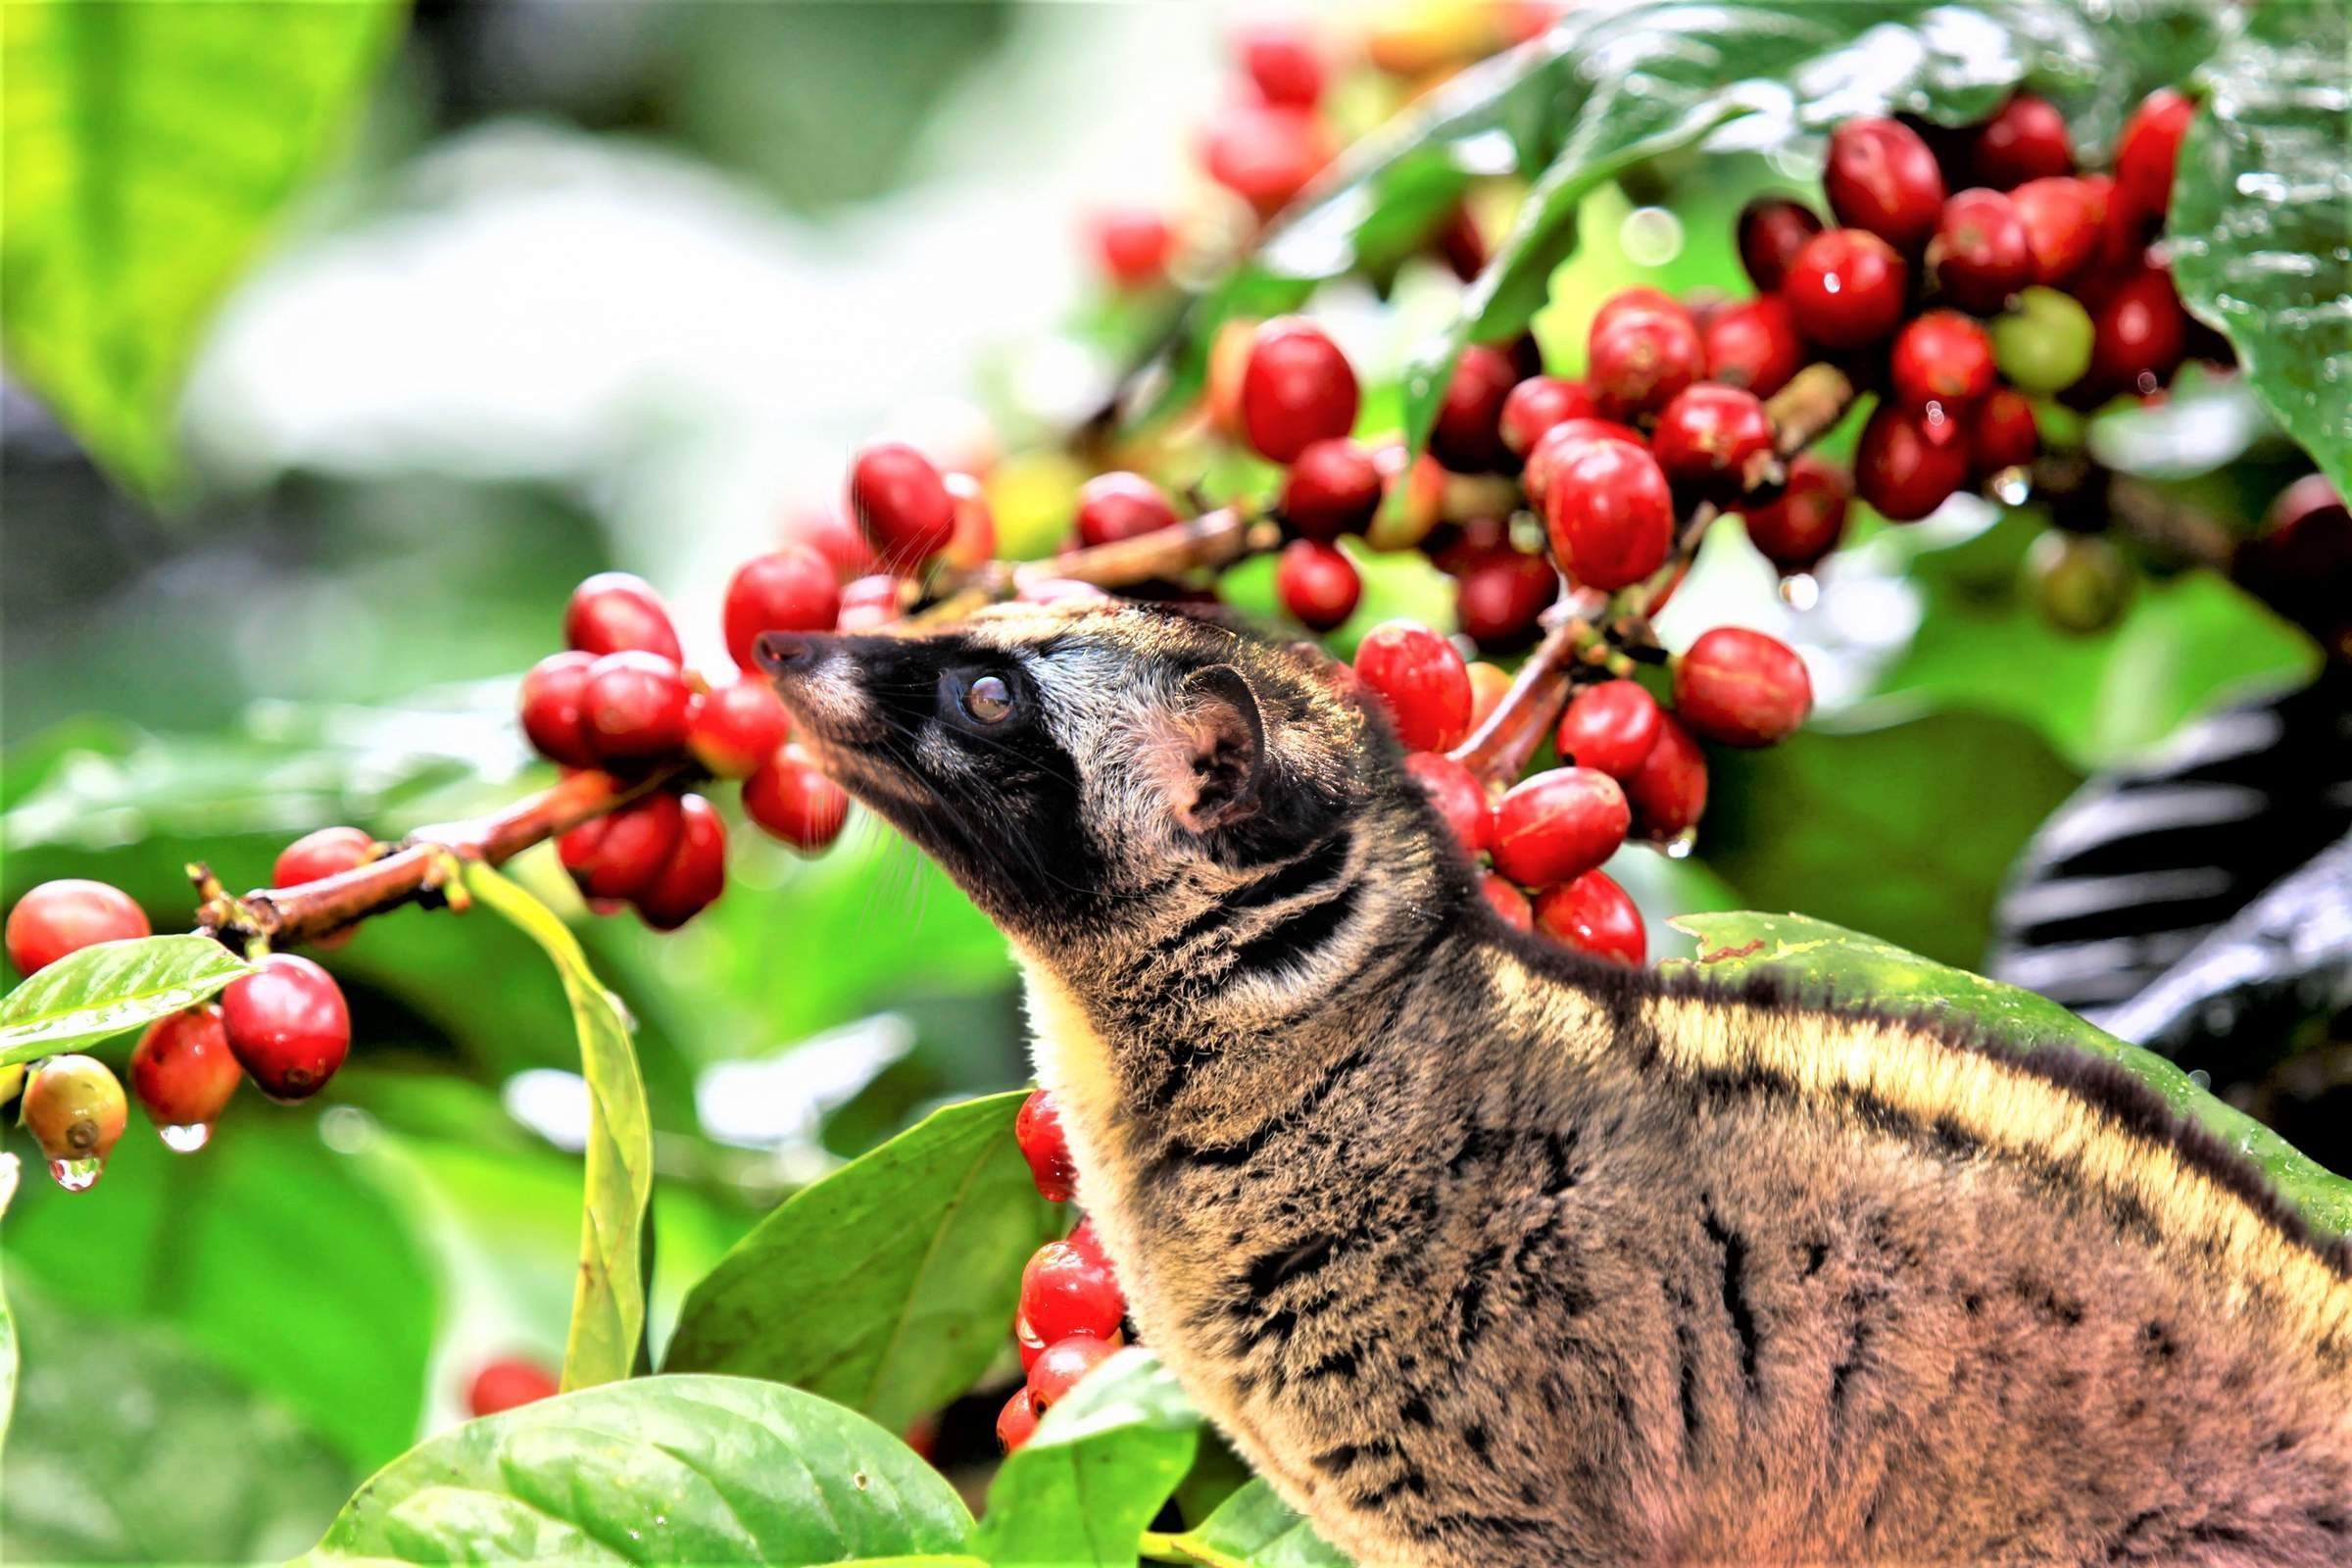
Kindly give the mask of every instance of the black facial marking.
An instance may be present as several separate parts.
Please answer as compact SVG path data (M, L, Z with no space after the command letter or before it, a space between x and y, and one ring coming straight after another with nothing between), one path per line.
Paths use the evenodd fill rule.
M1230 978L1268 973L1306 958L1328 942L1353 913L1360 900L1361 882L1350 882L1328 898L1292 914L1235 950Z

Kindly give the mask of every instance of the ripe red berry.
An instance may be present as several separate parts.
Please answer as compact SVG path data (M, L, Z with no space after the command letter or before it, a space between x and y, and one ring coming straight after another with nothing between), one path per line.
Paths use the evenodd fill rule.
M1108 1262L1099 1251L1055 1241L1042 1247L1024 1267L1018 1312L1047 1347L1072 1335L1087 1335L1106 1341L1119 1331L1125 1312L1125 1298Z
M728 654L742 671L757 669L753 647L760 631L819 631L833 628L838 614L840 596L837 572L832 563L810 546L788 544L744 563L730 578L724 599L723 625Z
M556 1396L562 1390L558 1378L538 1363L520 1358L501 1358L484 1363L467 1386L466 1402L470 1414L477 1418L493 1415Z
M1506 401L1521 377L1508 353L1493 345L1475 344L1463 348L1440 403L1429 437L1429 449L1446 468L1458 473L1486 473L1509 466L1513 454L1502 438L1500 424Z
M1564 884L1543 890L1534 902L1534 916L1538 929L1560 943L1589 955L1638 968L1646 956L1646 935L1638 906L1620 885L1597 868Z
M1567 881L1604 862L1624 841L1631 823L1628 800L1618 781L1592 767L1569 766L1538 772L1506 790L1494 808L1491 851L1495 868L1514 883L1539 887Z
M1032 1172L1037 1191L1051 1201L1068 1201L1075 1196L1077 1172L1061 1123L1058 1107L1049 1092L1038 1088L1026 1098L1016 1116L1014 1138Z
M2188 322L2168 271L2150 268L2134 273L2117 285L2093 315L2094 333L2090 377L2100 386L2141 395L2155 392L2168 382L2184 356Z
M19 1118L50 1160L61 1162L103 1161L121 1137L127 1120L127 1103L121 1085L107 1066L89 1055L70 1054L49 1057L33 1073L22 1096Z
M1687 307L1674 296L1661 289L1646 285L1632 285L1615 291L1596 309L1588 326L1588 343L1613 325L1620 318L1630 315L1661 312L1669 316L1688 315Z
M2011 197L1997 190L1972 189L1957 193L1945 203L1928 253L1928 265L1936 286L1959 307L1982 314L2001 310L2010 296L2034 281L2036 269L2027 229Z
M1826 231L1807 242L1791 264L1783 292L1806 339L1833 348L1854 348L1886 337L1902 317L1909 271L1902 258L1880 236L1860 229L1843 228Z
M2031 401L2017 391L2004 387L1995 389L1971 417L1971 470L1980 477L2032 462L2039 452L2038 429Z
M1794 259L1806 242L1824 229L1822 220L1804 204L1782 196L1752 198L1740 212L1737 225L1737 244L1743 268L1760 292L1768 295L1781 287Z
M666 756L684 748L693 694L676 662L657 655L631 651L601 656L588 668L581 695L582 730L599 759L635 760Z
M1474 553L1455 569L1456 586L1455 605L1457 625L1485 653L1506 653L1526 646L1537 638L1542 613L1557 600L1560 590L1559 572L1543 553L1522 551L1506 543Z
M1027 1370L1027 1387L1037 1409L1042 1412L1059 1401L1089 1371L1115 1353L1117 1347L1109 1341L1090 1335L1074 1335L1050 1344Z
M1794 316L1785 300L1775 294L1730 305L1713 315L1702 331L1708 379L1743 389L1760 398L1770 396L1788 383L1804 365L1803 345Z
M1540 509L1545 505L1550 482L1560 464L1592 440L1617 441L1646 452L1646 441L1641 433L1629 425L1596 417L1573 416L1545 431L1528 457L1521 482L1530 501Z
M318 829L300 838L278 854L272 868L272 885L290 887L320 880L360 866L374 858L377 847L371 836L357 827L340 826Z
M1674 543L1675 512L1671 489L1656 460L1647 450L1611 440L1589 441L1557 463L1545 490L1545 521L1553 552L1562 569L1583 586L1611 592L1642 580L1662 566Z
M1525 458L1548 430L1568 419L1594 416L1598 404L1588 387L1582 382L1549 375L1535 375L1519 381L1505 397L1498 429L1505 448L1519 457Z
M1783 642L1764 633L1737 626L1719 626L1705 633L1674 664L1674 692L1677 714L1695 734L1720 744L1750 749L1775 745L1796 731L1811 709L1811 680L1802 660Z
M1905 324L1894 340L1889 357L1889 375L1895 395L1908 406L1918 410L1936 402L1952 413L1971 406L1992 390L1996 379L1992 343L1983 324L1954 311L1929 311Z
M655 930L676 930L715 900L724 888L726 839L723 820L704 798L691 794L679 798L681 824L676 845L666 864L651 882L632 897L641 918Z
M329 974L311 959L277 952L259 958L259 972L235 980L221 993L220 1004L229 1047L236 1059L264 1093L284 1102L305 1100L322 1087L344 1061L352 1038L348 1010L341 991Z
M1040 1417L1029 1390L1025 1384L1013 1391L1001 1410L995 1425L995 1433L1001 1451L1007 1455L1017 1452L1035 1435Z
M1637 771L1656 743L1663 721L1662 710L1646 690L1634 680L1618 678L1580 688L1570 700L1560 719L1555 737L1561 760L1602 772L1622 782Z
M802 510L789 516L780 530L782 543L814 549L832 567L838 581L873 570L873 552L856 522L837 509L829 508Z
M772 686L761 675L748 674L730 684L713 689L693 706L686 746L695 759L718 777L748 777L785 742L789 725L787 715Z
M594 766L599 760L584 724L584 691L587 672L599 657L573 651L548 656L527 672L520 685L519 708L522 725L534 748L545 758L568 767Z
M585 897L591 900L628 900L647 890L668 866L678 847L684 826L679 797L663 791L645 797L568 829L558 840L559 858Z
M2028 93L2018 93L1980 128L1973 151L1973 173L1980 182L1996 190L2010 189L2029 180L2071 173L2075 166L2070 132L2061 112L2048 101Z
M1513 674L1494 663L1483 661L1473 661L1467 666L1473 693L1473 730L1490 716L1513 683Z
M835 629L845 633L864 633L873 631L896 620L911 601L908 596L909 586L905 579L886 573L877 573L853 580L842 588Z
M636 575L616 570L592 575L575 587L565 611L564 635L568 648L596 655L631 650L653 652L675 662L683 661L680 645L667 611L652 586Z
M1745 514L1748 537L1762 556L1785 574L1808 570L1834 550L1844 532L1852 486L1845 469L1809 452L1792 460L1782 493L1767 503L1749 505Z
M1346 533L1361 532L1372 520L1383 497L1383 476L1371 451L1345 437L1314 441L1297 455L1286 478L1281 501L1282 514L1295 532L1305 538L1329 543Z
M949 545L955 536L955 506L938 469L920 453L904 443L881 443L859 452L852 467L849 494L851 509L873 547L886 564L911 568Z
M1671 309L1641 308L1601 314L1588 341L1588 382L1603 414L1616 419L1658 410L1704 372L1706 351L1690 314L1678 305Z
M993 509L979 480L967 473L956 471L943 474L943 482L954 504L955 527L953 538L938 558L944 565L958 570L975 570L996 558L997 535Z
M1475 855L1487 847L1492 812L1484 790L1466 765L1441 752L1412 752L1404 760L1404 767L1427 796L1465 854Z
M1121 289L1141 289L1162 281L1174 250L1174 232L1164 218L1155 213L1138 210L1122 210L1096 215L1089 226L1094 253L1103 272Z
M1249 443L1260 455L1276 463L1291 463L1311 443L1348 436L1355 421L1359 405L1358 382L1347 359L1320 327L1298 318L1282 318L1260 324L1251 342L1240 388L1240 415Z
M200 1127L216 1121L244 1076L229 1047L220 1007L207 1004L154 1021L142 1034L129 1058L131 1088L158 1128Z
M1490 907L1508 924L1523 932L1532 933L1534 929L1534 916L1529 901L1521 891L1500 875L1489 871L1482 879L1481 892Z
M72 878L47 881L29 890L11 910L5 926L5 944L11 963L25 977L79 950L100 943L150 936L150 923L135 902L117 888L90 879Z
M1274 104L1242 104L1226 107L1204 136L1201 151L1203 167L1212 179L1242 198L1263 219L1289 204L1329 162L1333 151L1330 137L1315 115L1298 108Z
M2034 282L2058 286L2074 277L2089 262L2099 246L2106 206L2098 186L2082 177L2062 176L2036 179L2018 186L2010 193L2013 209L2025 230L2034 269Z
M2168 212L2180 150L2196 110L2194 102L2172 88L2160 88L2142 101L2128 123L2117 145L2115 168L2117 193L2132 212L2160 220Z
M1892 522L1915 521L1932 514L1969 479L1971 443L1960 420L1937 410L1915 411L1885 402L1873 414L1865 427L1855 454L1853 469L1856 490L1862 499Z
M1275 579L1277 593L1288 612L1309 628L1322 633L1343 624L1354 612L1362 589L1356 568L1336 546L1310 539L1297 539L1286 546L1279 556Z
M1722 384L1700 383L1682 391L1661 413L1651 435L1651 452L1670 483L1694 496L1722 500L1745 490L1750 463L1774 450L1774 429L1762 404L1754 393ZM1984 362L1989 374L1989 348Z
M1241 67L1265 103L1311 110L1322 97L1326 75L1324 64L1311 36L1299 25L1263 22L1245 30L1236 42Z
M1657 740L1644 761L1625 783L1626 796L1633 810L1635 826L1644 839L1671 840L1695 825L1705 810L1708 786L1705 757L1688 729L1672 714L1665 714Z
M847 794L791 746L779 750L745 781L742 798L747 815L772 836L805 853L814 854L828 847L842 830L849 805Z
M2325 474L2313 472L2288 485L2272 501L2259 533L2239 543L2232 565L2233 576L2276 610L2313 632L2336 657L2352 656L2352 512Z
M1390 620L1370 630L1359 644L1353 667L1359 680L1382 699L1400 741L1407 751L1446 751L1466 737L1470 724L1471 691L1464 660L1449 642L1416 621Z
M1086 546L1097 546L1126 539L1172 525L1177 519L1176 511L1158 485L1140 474L1120 469L1093 476L1078 490L1076 523L1079 540Z
M1933 233L1945 193L1941 172L1932 150L1916 130L1890 118L1865 117L1844 120L1831 133L1823 185L1834 213L1842 223L1877 234L1900 251L1916 251Z

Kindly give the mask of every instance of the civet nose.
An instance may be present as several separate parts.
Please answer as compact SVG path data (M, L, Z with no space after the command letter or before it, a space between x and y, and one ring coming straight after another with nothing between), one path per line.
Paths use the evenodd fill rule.
M755 657L764 669L775 675L804 672L814 662L817 653L815 641L804 635L790 632L768 631L760 634L755 643Z

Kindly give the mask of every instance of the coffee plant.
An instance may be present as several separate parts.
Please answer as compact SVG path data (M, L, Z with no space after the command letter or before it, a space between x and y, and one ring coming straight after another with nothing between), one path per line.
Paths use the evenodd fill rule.
M1738 782L1730 874L1772 834L1869 834L1818 763L1765 759L1810 731L1823 614L1846 561L1922 563L1999 516L2063 686L2144 597L2193 573L2264 607L2328 681L2352 664L2352 261L2342 193L2348 42L2340 7L2185 0L1649 4L1424 8L1355 34L1255 24L1235 40L1227 101L1202 107L1197 198L1179 210L1099 212L1085 227L1100 285L1077 329L1126 368L1101 408L995 466L887 438L855 453L836 508L798 515L730 574L705 640L640 576L600 570L545 611L545 652L513 693L516 723L554 781L484 810L393 836L314 815L250 892L195 860L193 915L160 936L128 893L77 874L12 889L5 950L22 982L0 1002L0 1090L40 1168L89 1204L125 1141L152 1136L186 1161L138 1179L154 1227L270 1225L271 1133L235 1130L338 1094L342 1069L394 1047L384 1008L347 1001L338 950L378 921L510 922L556 966L586 1098L580 1244L562 1356L496 1354L462 1369L464 1420L392 1458L331 1516L310 1521L311 1559L1299 1564L1342 1561L1233 1458L1134 1334L1051 1098L1016 1090L954 1102L792 1188L658 1315L651 1301L663 1148L631 1013L598 976L573 914L676 932L726 902L744 823L807 858L842 841L852 804L797 741L759 662L767 634L921 630L996 603L1130 595L1320 643L1334 682L1385 715L1498 912L1529 932L1613 964L1651 962L1653 866L1711 849L1710 794ZM2318 1227L2352 1231L2352 1188L2180 1070L2038 998L1812 919L1716 911L1682 920L1704 975L1769 967L2111 1056L2261 1162ZM171 486L159 369L122 380L75 327L69 241L22 223L10 197L8 366L126 485ZM321 115L382 56L388 14L357 5L262 63ZM1586 242L1604 223L1675 230L1737 260L1736 291L1648 276L1630 247L1596 284ZM1688 580L1756 563L1780 583L1783 635L1674 604ZM105 1364L44 1369L36 1332L23 1373L48 1420L109 1421ZM9 1472L24 1549L68 1541L54 1465ZM769 961L814 972L876 937L841 921L803 928ZM203 235L209 277L157 306L193 328L246 246ZM2197 418L2245 431L2183 488L2177 448ZM1989 591L1963 574L1928 593L1924 615L1956 631ZM90 24L46 7L20 44L28 63ZM1763 154L1771 175L1727 206L1719 169ZM318 157L296 145L270 176L282 198ZM16 1389L13 1333L0 1332L0 1399ZM140 1259L89 1254L76 1268L137 1275ZM141 17L167 50L189 20ZM1970 804L1923 779L1924 811ZM290 1321L233 1334L299 1340Z

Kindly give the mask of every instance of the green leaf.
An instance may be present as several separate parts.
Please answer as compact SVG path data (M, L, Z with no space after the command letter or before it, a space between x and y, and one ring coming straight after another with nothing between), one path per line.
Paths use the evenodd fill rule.
M2210 94L2181 148L2167 232L2175 279L2188 308L2230 338L2252 390L2345 494L2352 490L2352 246L2347 246L2346 152L2352 145L2352 90L2347 89L2346 60L2352 57L2352 13L2340 4L2285 3L2247 9L2238 18L2239 29L2201 76Z
M554 960L573 1013L590 1099L580 1262L563 1378L566 1391L628 1378L637 1363L646 1332L644 1227L652 1193L653 1159L650 1122L629 1025L618 1001L597 980L572 933L553 912L510 880L477 861L466 867L465 884L473 897L526 932Z
M0 62L10 85L0 175L0 289L10 301L0 337L11 371L35 389L98 459L131 483L156 491L173 476L172 414L179 385L205 321L298 192L344 138L397 31L403 9L391 0L344 0L338 4L82 5L60 0L26 0L6 7Z
M1216 1568L1348 1568L1352 1560L1316 1535L1307 1521L1282 1500L1261 1478L1240 1489L1196 1529L1168 1538L1163 1544L1171 1552Z
M1776 970L1850 1002L1875 1000L1966 1022L2018 1051L2072 1050L2107 1057L2153 1089L2170 1107L2260 1165L2284 1200L2301 1211L2317 1232L2352 1236L2352 1178L2336 1175L2301 1153L2261 1123L2197 1087L2187 1074L2162 1056L2111 1037L2046 998L1920 957L1890 944L1801 915L1731 912L1685 916L1673 922L1698 939L1701 971L1730 976L1760 969Z
M0 1000L0 1065L26 1061L134 1029L196 1004L254 969L212 938L182 934L104 943L85 948L47 966Z
M798 1193L760 1223L688 1297L663 1360L664 1371L711 1371L773 1379L832 1398L896 1431L967 1389L1001 1350L1028 1256L1060 1229L1059 1207L1039 1196L1011 1130L1025 1093L1013 1092L953 1105Z
M279 1406L189 1351L170 1330L151 1327L127 1334L119 1323L72 1312L13 1274L11 1287L24 1352L18 1414L0 1472L0 1561L11 1563L226 1563L278 1561L305 1547L359 1476L331 1446ZM283 1318L256 1316L270 1338L283 1341L297 1327Z
M8 1431L14 1408L19 1367L19 1354L14 1321L7 1304L4 1277L0 1277L0 1454L4 1454ZM21 1179L22 1163L14 1153L0 1152L0 1221L4 1221L7 1210Z
M1130 1348L1100 1365L1045 1416L1032 1440L1004 1461L989 1491L988 1504L973 1546L990 1564L1064 1568L1133 1568L1140 1538L1189 1468L1197 1446L1200 1420L1172 1376L1147 1349Z
M307 1561L323 1565L356 1558L426 1563L523 1559L590 1563L808 1564L860 1557L959 1553L967 1545L971 1518L947 1482L896 1438L863 1418L812 1396L772 1383L713 1376L661 1376L573 1393L475 1421L429 1440L379 1472L358 1491Z

